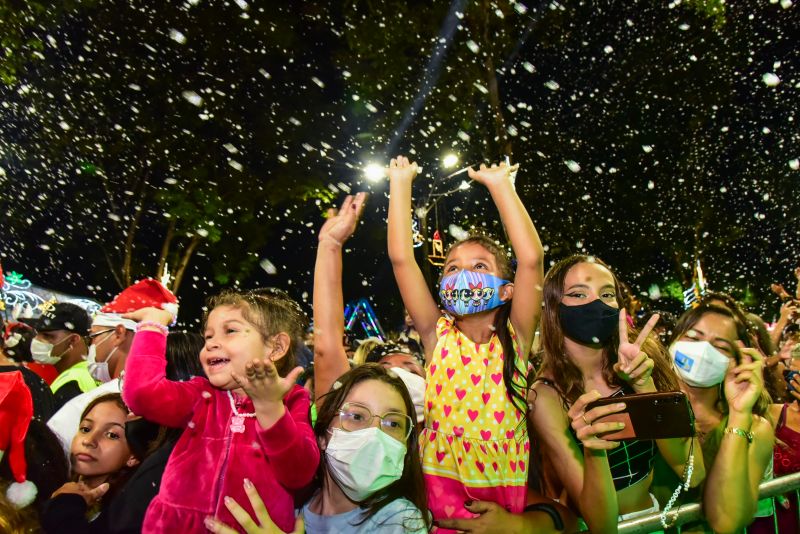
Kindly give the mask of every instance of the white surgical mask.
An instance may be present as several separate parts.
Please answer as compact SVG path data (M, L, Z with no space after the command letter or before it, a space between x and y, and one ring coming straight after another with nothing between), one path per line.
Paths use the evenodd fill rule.
M677 341L671 345L669 351L672 356L675 367L682 380L690 386L703 388L715 386L723 381L728 369L731 359L706 341Z
M89 346L87 359L88 369L91 376L96 380L102 383L105 383L111 381L111 377L109 369L109 363L111 360L118 347L114 347L109 354L105 361L99 362L97 360L97 347L109 339L114 334L112 332L102 340L95 344Z
M350 499L357 502L362 502L373 494L400 479L403 473L406 445L376 427L349 432L335 427L325 452L329 469L334 480Z
M66 337L54 344L42 341L36 338L32 340L30 349L32 357L37 363L52 365L54 365L60 361L62 356L68 349L64 350L59 356L52 356L52 351L54 347L64 341L68 336Z

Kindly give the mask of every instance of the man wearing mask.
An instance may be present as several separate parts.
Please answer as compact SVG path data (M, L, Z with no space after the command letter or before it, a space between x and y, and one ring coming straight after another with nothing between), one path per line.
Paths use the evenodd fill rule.
M95 398L107 393L121 393L126 359L134 338L137 323L129 319L123 319L122 314L147 306L171 308L173 315L177 315L177 298L160 283L151 279L145 279L125 289L95 315L91 324L90 344L86 363L91 376L102 384L96 388L72 399L53 415L47 423L51 430L58 435L67 449L79 425L81 415L88 404Z
M39 318L32 320L22 320L35 329L37 334L31 343L31 356L37 363L53 365L59 374L50 386L55 398L56 410L72 398L95 388L97 384L89 373L86 359L87 349L85 337L89 336L91 321L87 312L79 306L69 303L55 303L49 300L41 306L43 312Z

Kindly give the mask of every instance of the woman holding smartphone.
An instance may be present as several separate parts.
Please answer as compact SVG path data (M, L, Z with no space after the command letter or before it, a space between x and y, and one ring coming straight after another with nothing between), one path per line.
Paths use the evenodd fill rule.
M656 336L648 335L659 318L655 314L640 333L633 329L623 308L623 296L620 283L607 265L594 257L575 255L559 262L550 269L544 281L544 308L541 328L542 366L530 395L532 409L529 415L541 453L544 491L548 496L581 509L584 455L577 438L582 429L570 422L569 412L577 406L604 397L619 397L621 407L626 395L662 391L678 391L679 384L665 351ZM620 521L655 512L661 507L650 493L655 457L662 455L677 475L682 477L686 471L693 438L624 441L608 452L608 461L617 495ZM691 485L698 486L705 477L702 456L695 455ZM596 420L589 410L577 418L590 427ZM585 447L588 439L580 438ZM595 438L589 433L588 442Z
M669 349L681 380L681 389L686 392L696 417L695 424L702 448L707 475L701 495L695 495L695 500L701 500L708 525L716 532L736 532L751 523L757 511L759 485L766 476L773 449L774 431L766 417L770 401L763 388L762 354L756 349L745 347L750 341L746 328L729 309L709 304L703 304L686 312L679 320ZM706 526L684 525L684 531Z

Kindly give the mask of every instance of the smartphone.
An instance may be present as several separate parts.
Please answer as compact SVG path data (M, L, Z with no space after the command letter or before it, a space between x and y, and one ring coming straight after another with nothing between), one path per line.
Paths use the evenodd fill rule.
M621 397L617 396L599 399L587 405L586 412L595 407L623 402L626 406L624 410L600 418L593 422L622 422L626 425L621 431L601 435L603 439L615 441L639 439L661 439L691 437L695 434L694 424L695 420L691 406L685 393L677 391L628 395Z

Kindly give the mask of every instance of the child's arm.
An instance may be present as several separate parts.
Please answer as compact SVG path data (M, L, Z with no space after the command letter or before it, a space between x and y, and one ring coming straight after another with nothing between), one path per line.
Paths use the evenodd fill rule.
M306 390L299 386L294 386L283 401L287 412L268 429L259 429L258 435L262 447L274 470L277 481L286 488L297 489L306 486L313 478L319 464L320 454L314 433L309 420L310 399Z
M184 427L190 421L194 411L194 406L207 384L206 380L197 378L184 382L173 382L166 378L166 335L152 327L145 327L136 333L126 361L122 391L123 399L132 412L160 425L178 428ZM172 321L171 313L155 308L145 308L123 316L139 322L150 321L166 325Z
M330 390L333 383L350 369L342 343L344 328L342 280L342 246L352 234L358 222L366 197L366 193L358 193L355 197L347 196L338 213L334 209L329 210L327 220L320 230L314 277L313 302L314 337L314 378L315 398L319 399Z
M441 314L436 302L430 292L421 270L416 262L413 248L411 215L412 203L411 197L413 180L418 171L417 163L410 163L407 158L401 156L391 160L388 172L390 180L390 197L388 219L388 251L397 283L405 306L421 338L427 363L436 345L436 324Z
M510 320L517 334L522 355L529 353L542 309L543 260L544 254L542 243L530 217L516 192L511 176L518 166L510 166L502 163L488 168L483 164L477 171L469 168L469 177L487 187L498 210L500 217L509 237L517 262Z

